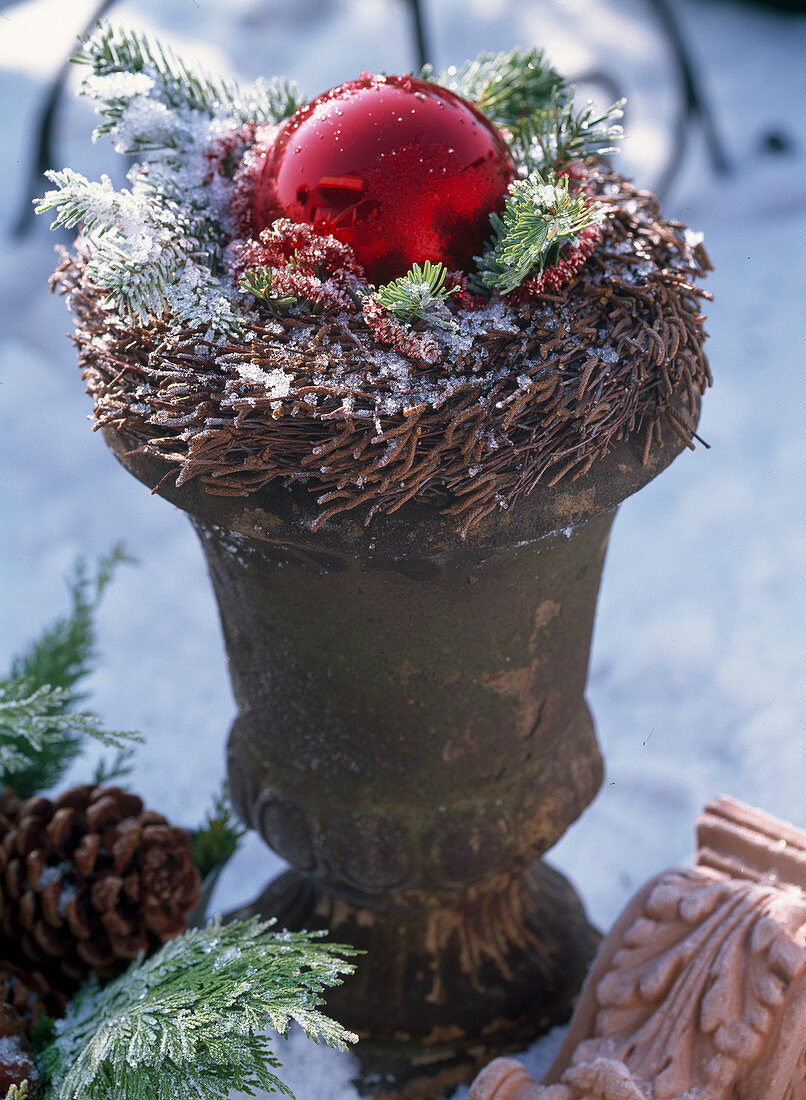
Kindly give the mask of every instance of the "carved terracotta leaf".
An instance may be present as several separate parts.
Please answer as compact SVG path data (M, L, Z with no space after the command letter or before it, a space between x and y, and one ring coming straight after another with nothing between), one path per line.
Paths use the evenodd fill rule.
M563 1076L564 1083L583 1083L575 1070L592 1066L603 1057L629 1068L631 1082L651 1082L651 1100L672 1100L680 1095L680 1082L685 1080L698 1100L720 1100L727 1095L742 1066L759 1058L771 1025L770 1009L780 1004L789 983L806 969L806 951L801 930L806 922L806 901L801 894L783 899L776 884L728 881L720 872L699 868L667 874L648 896L643 913L626 932L609 971L595 990L599 1005L593 1037L581 1043L574 1054L574 1068ZM611 1099L598 1084L590 1096ZM624 1100L632 1100L633 1092L623 1092Z

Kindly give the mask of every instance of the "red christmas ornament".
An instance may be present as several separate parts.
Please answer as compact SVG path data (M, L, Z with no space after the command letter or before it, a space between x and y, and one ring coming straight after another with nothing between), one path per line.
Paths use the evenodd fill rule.
M404 274L414 262L442 262L448 269L468 270L490 234L489 215L502 209L507 188L517 171L510 152L499 131L473 105L443 87L416 78L366 74L321 94L282 125L256 183L252 208L256 234L280 217L308 223L350 245L373 283L379 284Z

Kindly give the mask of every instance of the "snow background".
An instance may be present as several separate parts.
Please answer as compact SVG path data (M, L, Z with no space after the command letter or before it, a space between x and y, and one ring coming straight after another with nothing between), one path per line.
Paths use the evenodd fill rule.
M624 505L614 527L600 600L588 692L608 770L600 796L549 856L575 883L595 923L607 929L640 883L667 866L691 861L695 815L709 798L725 792L805 827L806 738L801 733L806 706L806 437L801 427L806 401L804 324L806 217L806 19L716 0L673 0L734 168L728 176L714 176L697 129L663 210L702 231L716 270L710 278L709 351L716 382L706 398L699 432L713 447L685 453L661 477ZM139 565L121 568L98 614L100 664L90 684L93 705L108 726L145 731L131 782L149 803L185 825L199 823L223 774L223 745L234 712L217 617L199 546L185 517L126 474L86 425L91 406L78 377L64 303L46 293L55 240L44 219L23 242L11 238L32 153L32 131L44 89L95 5L87 0L27 0L0 8L0 666L67 606L64 578L79 555L92 563L120 540ZM438 69L485 51L540 44L568 75L599 69L612 75L630 98L623 169L651 187L664 165L679 92L668 48L646 3L624 0L432 0L424 5L434 64ZM114 20L162 35L195 61L248 79L277 73L296 78L311 96L366 69L399 72L416 64L405 4L398 0L130 0L113 7ZM350 1059L296 1036L280 1049L285 1079L301 1100L353 1100ZM61 109L56 160L96 178L106 170L121 184L124 165L108 146L90 144L91 107L67 98ZM254 897L282 864L255 836L248 838L218 888L213 907L228 908ZM524 1058L538 1075L556 1046L557 1034L538 1042ZM768 149L769 133L785 136L785 151ZM91 764L90 753L73 773L83 778Z

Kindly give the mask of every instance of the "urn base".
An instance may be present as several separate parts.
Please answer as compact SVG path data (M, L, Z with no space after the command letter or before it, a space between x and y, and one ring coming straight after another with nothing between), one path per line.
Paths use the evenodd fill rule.
M576 993L595 952L600 937L588 921L578 896L564 877L541 860L534 860L521 874L504 876L445 905L428 898L423 906L361 907L330 895L307 875L293 869L276 878L253 903L230 916L272 918L288 930L325 929L331 941L348 943L368 953L367 963L358 958L356 972L327 996L327 1010L360 1037L353 1052L358 1067L354 1084L362 1096L383 1100L433 1100L472 1078L481 1066L497 1054L520 1049L570 1016Z

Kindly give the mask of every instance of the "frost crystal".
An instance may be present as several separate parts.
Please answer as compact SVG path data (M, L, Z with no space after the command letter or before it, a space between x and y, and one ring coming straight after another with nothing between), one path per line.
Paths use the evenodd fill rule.
M252 364L239 364L236 368L239 376L246 381L260 385L264 387L268 396L273 399L283 399L290 393L293 377L280 368L268 372Z

